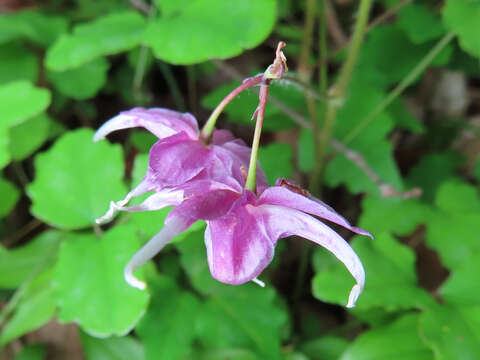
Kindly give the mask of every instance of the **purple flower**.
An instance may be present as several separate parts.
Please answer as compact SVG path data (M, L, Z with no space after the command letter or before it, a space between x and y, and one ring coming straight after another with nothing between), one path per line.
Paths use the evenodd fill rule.
M314 215L342 226L356 233L373 237L363 229L351 226L349 222L330 207L297 186L285 180L279 180L275 186L264 189L258 196L249 190L238 191L210 184L203 184L198 183L194 186L206 186L205 191L201 193L194 189L186 189L186 199L169 214L161 231L146 244L132 259L125 269L126 280L133 286L144 288L145 285L133 276L133 271L157 254L173 237L182 232L200 218L206 221L205 241L210 272L216 280L229 284L240 284L250 281L256 281L258 276L272 260L278 239L294 235L306 238L324 247L342 261L357 283L352 289L346 307L353 307L364 286L365 274L360 260L348 243L338 234L322 222L310 215Z
M245 182L245 170L248 166L250 150L241 140L235 139L229 131L221 130L214 130L210 144L205 144L200 137L196 119L190 113L182 113L160 108L135 108L121 113L101 126L94 136L94 142L102 139L111 132L122 129L137 127L144 127L160 139L150 149L148 170L142 182L126 195L125 199L111 203L108 211L102 218L96 219L99 224L111 219L117 210L137 211L142 210L155 210L168 206L179 205L183 200L185 191L182 187L186 184L193 181L200 181L204 184L211 182L217 183L217 187L223 185L241 191ZM142 205L135 207L125 207L131 198L151 191L156 191ZM265 176L261 170L258 175L259 190L268 185ZM196 190L203 191L206 186L200 187L196 186Z

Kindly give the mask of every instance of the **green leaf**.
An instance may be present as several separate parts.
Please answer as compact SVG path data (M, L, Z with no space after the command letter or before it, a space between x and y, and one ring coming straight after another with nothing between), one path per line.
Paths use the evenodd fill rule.
M1 332L0 339L0 345L4 345L12 340L40 327L47 323L54 314L56 306L53 288L51 280L52 273L51 269L41 273L30 283L16 308L15 312Z
M185 360L189 359L202 360L226 360L224 359L233 360L259 360L258 356L249 350L243 349L207 349L203 351L196 351L185 358Z
M137 149L142 153L149 153L150 149L158 139L157 137L149 132L141 131L132 131L129 139L133 146ZM144 175L143 173L142 176Z
M443 19L446 26L458 36L461 47L472 55L480 58L480 39L477 34L480 33L480 24L478 20L480 16L480 1L476 0L465 1L459 0L448 0L443 10Z
M480 204L479 193L477 189L471 185L460 181L452 180L442 184L437 193L435 201L436 205L442 210L446 212L457 213L476 213L480 212Z
M41 113L47 108L50 103L50 94L48 90L34 87L31 83L22 80L13 82L0 86L0 117L3 121L0 121L0 170L9 162L10 158L8 146L9 143L8 128L18 124Z
M333 360L339 359L341 355L345 350L349 343L346 339L330 336L325 336L308 342L300 346L300 350L307 355L310 360L322 360L326 359Z
M35 345L30 345L24 346L20 352L15 356L14 360L43 360L47 354L47 350L45 346L38 344L33 344Z
M10 182L0 177L0 194L2 194L2 198L0 202L0 218L1 218L8 214L13 208L17 202L19 198L20 194L18 188ZM1 252L0 257L1 259Z
M444 153L433 153L422 156L417 164L411 168L408 174L407 179L408 184L412 187L417 186L422 189L422 198L432 203L438 188L444 181L453 176L455 170L461 163L460 156L452 152L446 152Z
M428 246L438 251L443 264L452 270L458 267L474 253L480 251L480 245L478 233L478 224L480 224L480 214L457 214L445 212L437 212L430 219L427 225L427 234L426 238Z
M60 310L58 316L59 320L63 322L77 322L83 330L94 336L101 337L107 337L113 335L125 335L133 328L146 309L149 297L148 292L139 290L128 285L123 278L123 269L132 256L139 248L139 242L136 236L134 228L128 225L116 226L110 230L100 239L91 234L85 234L71 233L62 245L54 277L56 293ZM141 276L142 269L138 272Z
M199 315L197 326L198 336L201 343L208 348L246 348L254 350L263 359L279 359L281 340L280 336L282 328L286 323L287 318L285 313L275 304L275 293L272 287L263 288L253 284L246 284L239 286L224 285L217 291L207 298L203 310Z
M0 123L0 129L18 124L28 119L45 111L49 104L51 99L49 91L46 89L33 87L34 85L26 81L16 81L0 86L0 116L2 120Z
M81 332L80 334L81 340L85 354L87 360L140 360L145 359L143 345L137 340L129 336L121 337L113 337L102 339L92 337L85 333Z
M105 0L101 1L93 0L74 0L75 7L72 12L72 16L76 20L86 20L96 18L106 14L123 10L127 10L132 8L131 4L122 0Z
M30 51L20 44L16 43L8 43L10 44L0 45L0 84L4 84L13 81L20 80L24 80L32 82L36 82L38 74L38 65L36 56Z
M59 92L67 96L77 100L83 100L93 97L105 85L107 78L107 72L109 68L109 63L105 58L99 57L79 67L69 70L59 72L51 71L48 72L48 78Z
M387 109L393 119L398 127L408 130L414 133L422 133L425 129L423 123L413 115L410 111L406 106L402 98L399 97L390 104Z
M415 307L422 307L430 305L433 301L426 292L417 285L417 279L415 271L415 254L411 249L397 241L390 234L382 233L373 240L366 238L356 237L351 245L363 263L366 274L366 282L364 292L360 295L357 305L359 309L381 306L391 310ZM312 287L314 296L323 301L345 305L350 290L354 284L354 280L350 274L338 260L333 265L326 269L317 273L313 280Z
M45 141L49 138L51 129L54 126L53 121L46 113L44 113L27 120L17 125L13 126L9 129L9 139L10 137L9 149L12 159L16 161L20 161L28 157L40 147L42 146Z
M460 266L473 254L480 251L480 244L478 240L478 232L477 228L480 221L480 200L476 189L472 186L457 180L448 180L439 187L435 201L436 204L439 208L429 220L427 228L427 235L426 239L429 246L438 251L442 261L449 269L453 270Z
M204 242L204 231L198 231L190 234L182 241L175 244L181 255L181 263L183 268L187 274L194 289L203 295L211 294L216 292L224 286L223 284L212 278L207 261L206 250Z
M401 236L410 234L419 225L428 221L433 211L428 205L422 203L416 199L388 198L370 195L364 198L362 202L363 211L359 222L359 226L366 229L373 234L380 234L384 232L392 233Z
M403 186L397 166L393 157L392 145L387 141L386 137L393 127L393 120L387 112L382 112L367 126L363 130L348 146L363 156L366 162L384 182L391 184L396 190L401 190ZM338 139L342 139L365 117L384 99L385 93L375 88L358 82L352 84L349 95L343 106L338 112L333 135ZM379 190L376 184L354 163L339 152L327 165L325 176L327 184L333 187L344 183L352 193L366 192L375 194L379 194Z
M378 359L401 360L434 360L434 355L431 350L422 343L418 333L419 314L409 314L399 319L390 325L380 328L370 330L357 337L354 342L345 352L340 360L374 360Z
M480 305L480 285L477 280L477 276L480 272L480 253L475 253L451 273L447 281L443 284L440 292L447 303L462 306L467 306Z
M91 226L97 218L103 215L107 209L110 201L123 198L126 193L125 187L122 182L123 172L123 163L121 147L117 145L112 145L105 141L93 143L93 131L86 129L81 129L69 133L63 136L46 152L36 156L35 161L36 178L26 190L32 201L31 211L35 216L52 225L63 228L71 229Z
M477 358L480 353L480 339L478 335L478 329L480 326L480 307L456 307L445 305L437 305L427 309L422 315L420 320L422 336L427 344L434 350L436 360L472 360Z
M282 178L287 178L291 177L293 170L292 162L293 152L290 145L278 142L276 142L260 148L259 153L259 160L262 168L267 176L268 182L270 185L274 185L277 179Z
M243 50L253 48L265 40L272 30L276 17L276 4L274 0L244 0L240 2L232 0L192 0L181 6L175 4L175 11L171 13L167 12L155 21L151 23L145 35L145 40L152 48L155 56L169 63L186 65L200 62L215 58L229 58L240 54Z
M397 25L406 33L412 43L417 44L421 44L441 37L445 32L445 30L440 17L437 16L434 11L423 4L419 4L411 3L399 10L398 13Z
M52 43L58 36L67 30L68 24L66 20L61 17L44 14L38 11L31 11L27 10L8 14L0 15L0 43L4 43L16 39L27 39L34 43L45 47Z
M427 54L435 45L435 41L417 45L412 43L405 32L398 26L394 25L384 25L375 28L369 34L361 50L358 61L352 80L355 83L365 84L366 83L385 88L394 83L399 82L405 78L408 74ZM446 46L433 60L430 66L439 66L447 64L453 51L453 46ZM382 52L377 50L382 48Z
M136 331L145 345L146 359L161 359L169 360L180 359L184 356L189 353L195 336L195 328L194 323L200 311L200 302L190 293L179 290L173 281L166 277L156 278L156 281L151 283L152 295L152 300L147 312L138 325Z
M48 69L56 71L62 71L79 67L101 56L111 55L132 49L140 44L145 28L145 19L138 13L132 11L110 14L98 18L91 22L75 26L72 34L64 34L49 48L46 57L46 65Z
M9 250L0 251L0 288L14 289L19 286L30 277L33 271L37 271L40 267L52 265L55 261L59 245L65 234L61 232L52 230L42 233L26 244L20 247Z
M242 123L251 127L255 127L255 122L251 120L251 116L258 105L258 92L248 89L231 101L223 112L228 115L228 120L237 123ZM294 110L300 110L305 107L304 102L304 95L297 89L293 87L287 87L274 81L270 87L269 97L277 99ZM264 124L263 129L271 131L278 131L292 128L294 124L292 120L281 112L274 104L269 103L266 108ZM217 88L202 99L202 105L210 109L214 109L222 99L238 86L240 82L236 81L221 86Z

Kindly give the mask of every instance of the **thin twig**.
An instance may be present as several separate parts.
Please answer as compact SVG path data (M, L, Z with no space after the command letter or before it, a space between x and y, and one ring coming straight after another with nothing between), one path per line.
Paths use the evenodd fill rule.
M141 11L146 14L148 14L150 11L150 6L142 0L130 0L131 5L135 8Z
M393 16L402 8L412 2L412 0L403 0L374 19L367 27L365 31L365 34L369 33L372 29L381 24ZM351 39L349 39L343 43L329 54L329 59L331 59L338 55L342 51L351 44ZM320 61L313 65L313 69L320 65ZM332 30L330 27L329 27L330 35Z
M33 219L10 237L3 241L2 240L3 245L7 247L7 248L14 244L44 223L41 220L37 219Z
M427 54L410 72L388 95L384 100L363 119L344 137L343 142L346 144L350 143L363 129L392 103L398 96L402 94L405 89L412 84L415 79L427 68L436 57L448 44L455 36L453 33L447 33Z
M326 14L328 31L334 43L342 48L348 43L348 39L339 23L338 18L336 14L335 9L330 1L325 1L326 10Z
M373 169L368 165L365 159L362 155L346 146L341 142L331 137L330 144L335 151L344 155L349 160L359 167L366 175L370 179L376 184L382 196L387 197L397 197L406 198L419 197L423 191L419 188L415 188L404 192L399 192L393 188L390 184L383 182ZM269 96L269 103L285 114L300 126L310 130L312 130L312 124L298 112L292 109L279 100ZM232 69L221 61L215 61L214 63L218 69L236 80L244 78L242 74L235 69Z
M394 15L402 8L412 2L412 0L403 0L396 4L374 19L367 27L366 31L367 33L375 27L380 24L384 22Z

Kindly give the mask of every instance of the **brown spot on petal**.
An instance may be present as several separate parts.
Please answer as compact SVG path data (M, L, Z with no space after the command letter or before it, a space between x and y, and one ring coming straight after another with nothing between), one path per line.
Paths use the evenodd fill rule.
M305 189L304 189L294 182L287 179L282 178L279 183L278 186L284 187L295 193L308 197L311 197L311 194Z

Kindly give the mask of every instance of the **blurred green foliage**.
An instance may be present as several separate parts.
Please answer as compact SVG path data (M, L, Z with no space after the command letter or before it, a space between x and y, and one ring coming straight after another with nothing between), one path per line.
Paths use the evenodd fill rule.
M344 154L330 150L324 176L326 199L375 235L376 240L354 237L351 244L364 263L368 281L356 309L347 311L333 305L344 305L354 279L325 249L315 249L305 265L313 270L312 280L285 272L303 265L289 253L298 254L298 241L281 243L291 251L280 251L271 267L262 276L268 288L249 284L233 287L217 282L210 277L203 241L204 223L200 222L174 240L152 263L137 272L149 283L146 292L131 288L123 281L123 267L137 248L160 229L169 210L122 215L104 234L93 222L107 210L110 201L120 199L146 174L148 150L155 139L136 130L114 142L92 143L93 129L109 117L134 105L167 107L158 97L168 91L169 106L173 103L210 110L242 80L222 78L197 86L203 78L215 78L225 64L218 61L243 54L237 62L246 76L258 73L270 60L273 44L279 39L286 40L291 77L273 84L264 127L267 140L258 155L271 185L280 177L292 177L305 185L314 167L314 143L306 94L316 93L314 101L322 105L328 95L319 93L315 82L299 83L295 69L301 54L305 3L288 0L177 0L135 1L53 0L0 15L0 234L3 240L0 249L0 345L5 349L19 337L25 345L14 359L46 359L47 347L28 343L23 336L55 319L63 323L77 323L82 350L87 360L157 359L270 360L477 359L480 353L480 287L477 276L480 271L479 203L480 161L476 152L469 160L453 144L467 131L478 142L478 127L472 130L468 111L452 116L437 115L426 103L424 92L434 74L450 71L460 72L477 87L480 76L480 0L403 1L393 17L369 30L332 132L339 142L350 136L353 129L380 106L378 113L346 146L359 154L380 178L399 192L419 186L423 191L420 198L382 197L378 184ZM254 123L250 120L258 100L256 90L242 94L225 109L225 124L247 139ZM394 88L406 78L440 40L452 32L455 36L395 101L386 103ZM335 6L347 34L356 12L356 4ZM330 86L345 55L342 51L330 57ZM375 1L375 16L399 5L400 1ZM299 117L309 126L299 126ZM311 66L318 60L310 55Z

